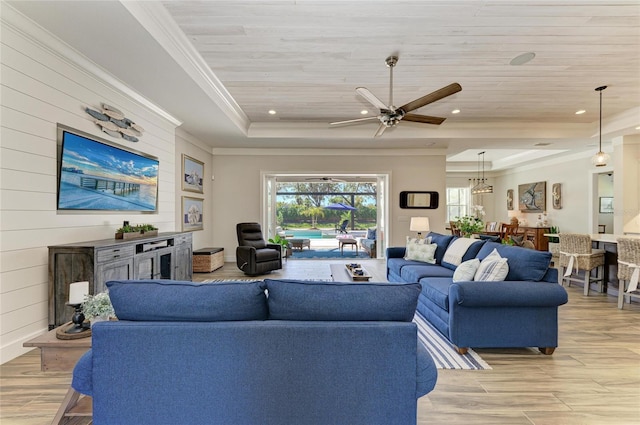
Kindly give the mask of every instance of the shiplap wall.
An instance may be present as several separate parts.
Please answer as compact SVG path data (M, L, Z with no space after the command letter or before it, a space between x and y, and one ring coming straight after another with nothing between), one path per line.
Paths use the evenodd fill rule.
M80 241L111 238L124 219L136 223L152 223L162 231L175 231L176 182L175 123L148 108L70 60L74 52L54 49L42 30L3 3L1 37L1 67L0 205L0 361L4 362L24 352L21 343L47 329L48 271L47 258L48 246ZM60 213L56 211L56 123L60 123L160 158L158 214L125 213ZM97 110L102 102L115 106L146 130L138 143L113 138L101 132L84 111L86 105Z

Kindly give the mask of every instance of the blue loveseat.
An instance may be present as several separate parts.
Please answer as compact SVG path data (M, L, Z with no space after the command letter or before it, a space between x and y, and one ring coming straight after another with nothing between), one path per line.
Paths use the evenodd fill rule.
M119 321L96 323L92 329L92 349L79 360L74 370L72 386L78 391L93 396L93 421L94 425L117 424L156 425L169 424L316 425L339 424L361 425L416 424L417 399L434 388L437 377L435 364L422 345L417 343L416 326L412 323L420 285L322 283L276 280L206 284L153 280L149 281L113 281L106 283Z
M495 347L538 347L543 354L552 354L558 343L558 330L557 317L558 307L569 300L563 287L557 284L557 270L549 267L551 253L532 250L483 240L479 240L470 245L462 257L462 262L474 259L482 260L495 250L503 257L507 259L508 273L503 281L478 281L470 280L453 282L453 277L458 265L446 262L446 253L457 237L449 235L441 235L433 232L427 235L436 246L433 264L405 259L406 247L391 247L387 249L387 277L390 282L420 283L422 287L418 302L417 311L433 325L456 346L462 355L470 347L482 348Z

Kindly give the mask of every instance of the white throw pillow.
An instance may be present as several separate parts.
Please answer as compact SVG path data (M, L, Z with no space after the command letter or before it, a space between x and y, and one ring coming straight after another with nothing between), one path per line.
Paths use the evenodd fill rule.
M503 281L506 277L509 271L507 259L501 257L495 248L489 255L482 260L475 274L474 279L476 281Z
M461 263L456 269L453 276L453 282L466 281L472 281L480 265L480 260L476 259L472 259Z
M407 260L411 260L424 262L432 264L435 264L435 252L438 244L433 244L427 243L427 239L419 239L407 237L406 253L404 258Z

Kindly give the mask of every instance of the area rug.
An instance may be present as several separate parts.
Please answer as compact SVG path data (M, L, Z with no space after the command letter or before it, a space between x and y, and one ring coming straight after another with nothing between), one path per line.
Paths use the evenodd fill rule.
M361 250L356 254L356 250L344 249L342 256L338 248L324 250L316 249L307 250L309 249L297 250L293 251L293 255L287 259L292 260L321 259L349 259L358 258L365 259L370 258L368 254Z
M438 369L454 369L477 370L488 370L492 369L478 354L471 349L464 355L457 354L454 346L420 314L416 312L414 320L418 328L418 341L422 343L431 355Z

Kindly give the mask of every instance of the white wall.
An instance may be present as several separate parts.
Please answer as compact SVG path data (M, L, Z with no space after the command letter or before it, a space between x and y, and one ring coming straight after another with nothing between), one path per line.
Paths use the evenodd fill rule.
M22 343L48 328L48 271L47 262L48 246L81 241L111 238L125 219L135 223L152 223L162 231L175 231L176 188L175 124L148 109L70 61L66 55L74 52L55 50L49 47L55 40L2 2L1 91L2 103L0 153L0 362L4 362L24 352ZM86 213L64 214L56 211L56 126L57 122L158 157L160 162L158 214L125 213L97 214ZM113 138L101 132L84 110L88 106L97 110L102 102L115 106L146 130L138 143Z
M234 261L237 242L235 231L235 223L249 221L261 222L261 173L293 172L338 174L343 173L390 173L390 223L389 245L404 245L406 236L412 234L409 230L410 216L429 216L434 231L444 232L445 210L445 155L428 156L421 153L399 155L390 150L382 150L378 153L360 151L348 153L333 154L322 151L289 150L285 151L255 150L232 151L214 150L213 167L212 174L216 177L212 183L213 213L213 232L217 246L224 247L226 261ZM441 196L438 210L408 210L399 208L399 193L405 190L423 191L428 190L438 191Z
M211 174L213 157L211 153L211 148L201 142L188 133L178 129L176 132L176 147L175 151L176 177L175 191L176 195L175 204L175 213L176 231L182 231L182 197L186 196L194 198L199 198L204 200L203 223L203 230L193 232L193 250L206 247L210 247L214 237L212 224L215 219L212 207L213 203L211 194L212 186ZM182 160L183 153L195 159L204 163L203 190L203 194L196 193L182 190Z

